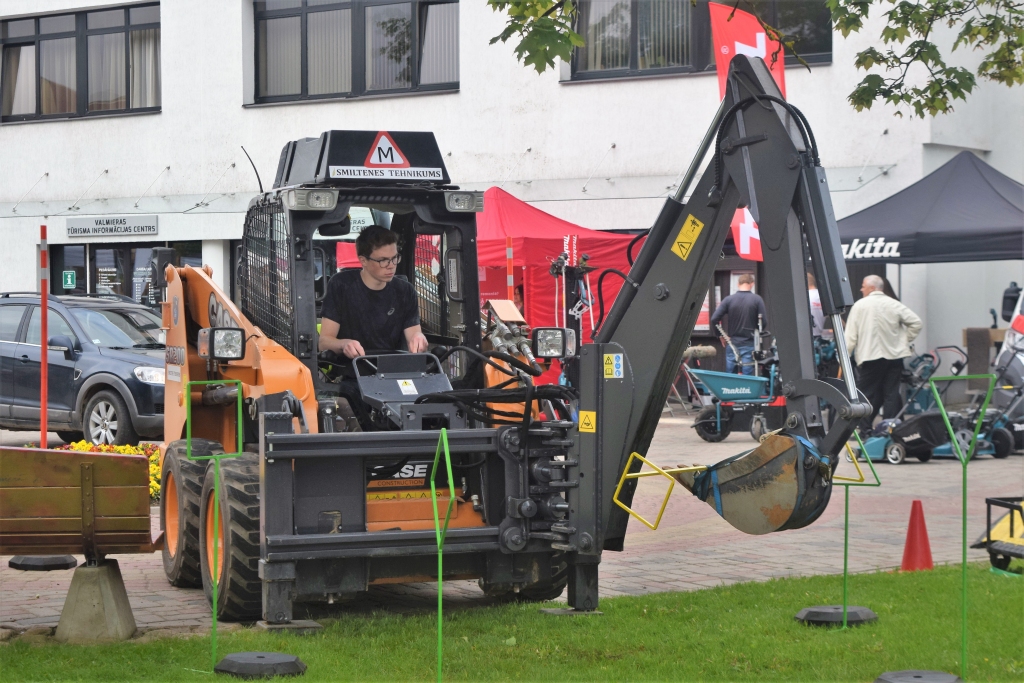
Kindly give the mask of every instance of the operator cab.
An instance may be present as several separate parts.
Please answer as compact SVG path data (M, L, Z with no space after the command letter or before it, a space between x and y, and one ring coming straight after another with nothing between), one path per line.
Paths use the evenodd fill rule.
M239 300L241 311L266 334L286 348L309 368L322 404L358 385L355 416L362 429L387 430L457 428L466 426L466 415L451 402L402 410L427 393L488 386L481 358L453 347L487 352L488 343L482 338L476 256L476 213L483 210L483 194L453 187L434 136L428 132L370 131L327 131L317 138L307 138L287 143L281 153L273 189L255 198L249 206L243 239ZM400 259L396 277L412 283L418 301L420 324L428 343L428 354L394 353L415 358L391 358L366 349L368 355L356 361L317 353L321 310L331 277L347 269L360 267L355 252L355 240L362 228L376 224L396 232ZM349 431L356 425L341 404L338 410L321 410L320 431ZM323 414L338 416L325 424Z

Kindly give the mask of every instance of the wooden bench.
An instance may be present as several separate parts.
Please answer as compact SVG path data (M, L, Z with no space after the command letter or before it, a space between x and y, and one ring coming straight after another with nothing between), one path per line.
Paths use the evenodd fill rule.
M104 559L108 554L151 553L161 548L163 535L154 540L150 531L149 465L147 456L0 447L0 555L84 554L87 563L75 569L55 635L59 642L86 643L127 640L136 633L136 624L116 559Z
M161 548L162 536L155 540L151 537L150 520L149 463L145 456L47 450L24 448L0 448L0 555L84 554L88 564L94 564L109 554L150 553Z

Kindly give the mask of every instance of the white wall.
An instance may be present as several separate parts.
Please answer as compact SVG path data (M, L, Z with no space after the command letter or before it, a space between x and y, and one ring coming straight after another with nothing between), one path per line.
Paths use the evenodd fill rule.
M161 240L204 240L204 254L219 260L213 242L239 237L247 198L257 191L257 181L240 147L248 149L267 187L272 183L280 150L286 141L332 129L434 130L454 182L474 189L496 185L562 218L595 228L648 228L693 155L719 103L717 80L713 73L652 79L564 83L556 70L540 75L515 60L512 43L488 45L503 27L502 17L480 2L460 3L460 90L453 93L252 107L253 43L251 0L165 0L162 5L162 111L158 114L0 126L0 235L10 254L0 269L0 289L31 288L35 276L32 257L39 222L51 224L51 242L60 242L65 214L159 212ZM956 113L925 122L881 103L858 114L845 99L864 73L853 68L854 54L877 41L882 19L876 16L848 39L833 35L833 64L786 69L788 97L810 119L828 175L838 218L863 209L917 181L961 149L970 148L1009 176L1024 181L1024 89L982 83L969 102L956 102ZM962 321L982 319L1014 267L970 264L958 268L925 266L904 269L904 299L919 300L930 338L957 341ZM6 17L114 4L103 0L1 0L0 16ZM50 173L25 198L16 215L10 210L43 173ZM216 199L208 208L191 208L204 197ZM70 213L66 208L81 196L81 210Z

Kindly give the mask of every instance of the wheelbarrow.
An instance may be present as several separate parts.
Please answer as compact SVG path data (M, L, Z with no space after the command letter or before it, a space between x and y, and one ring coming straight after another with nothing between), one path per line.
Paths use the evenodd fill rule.
M713 397L712 404L704 407L697 415L693 425L700 437L708 442L721 442L735 429L748 429L754 441L759 441L762 435L782 427L786 417L785 398L775 394L776 366L771 364L768 377L732 374L718 371L685 368L687 373L702 384Z

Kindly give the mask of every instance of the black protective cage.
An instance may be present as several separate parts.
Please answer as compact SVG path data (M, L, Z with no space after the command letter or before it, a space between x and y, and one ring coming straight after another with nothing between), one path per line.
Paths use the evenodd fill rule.
M331 390L320 381L317 365L318 347L315 243L312 237L320 227L338 228L353 205L369 206L394 213L390 228L397 233L402 258L397 274L415 286L423 331L431 345L480 347L479 285L476 278L464 275L477 273L476 249L462 247L476 244L476 213L448 211L443 190L423 187L391 188L340 188L337 206L331 211L290 211L283 204L281 196L289 187L253 199L245 219L238 287L241 311L251 322L307 365L317 382L317 391ZM461 352L452 355L445 363L446 373L454 380L464 379L469 364ZM326 272L320 290L326 292Z
M253 202L246 215L242 246L241 272L238 283L242 313L268 336L290 351L294 350L294 310L290 275L292 271L291 248L287 218L280 200L268 202Z

